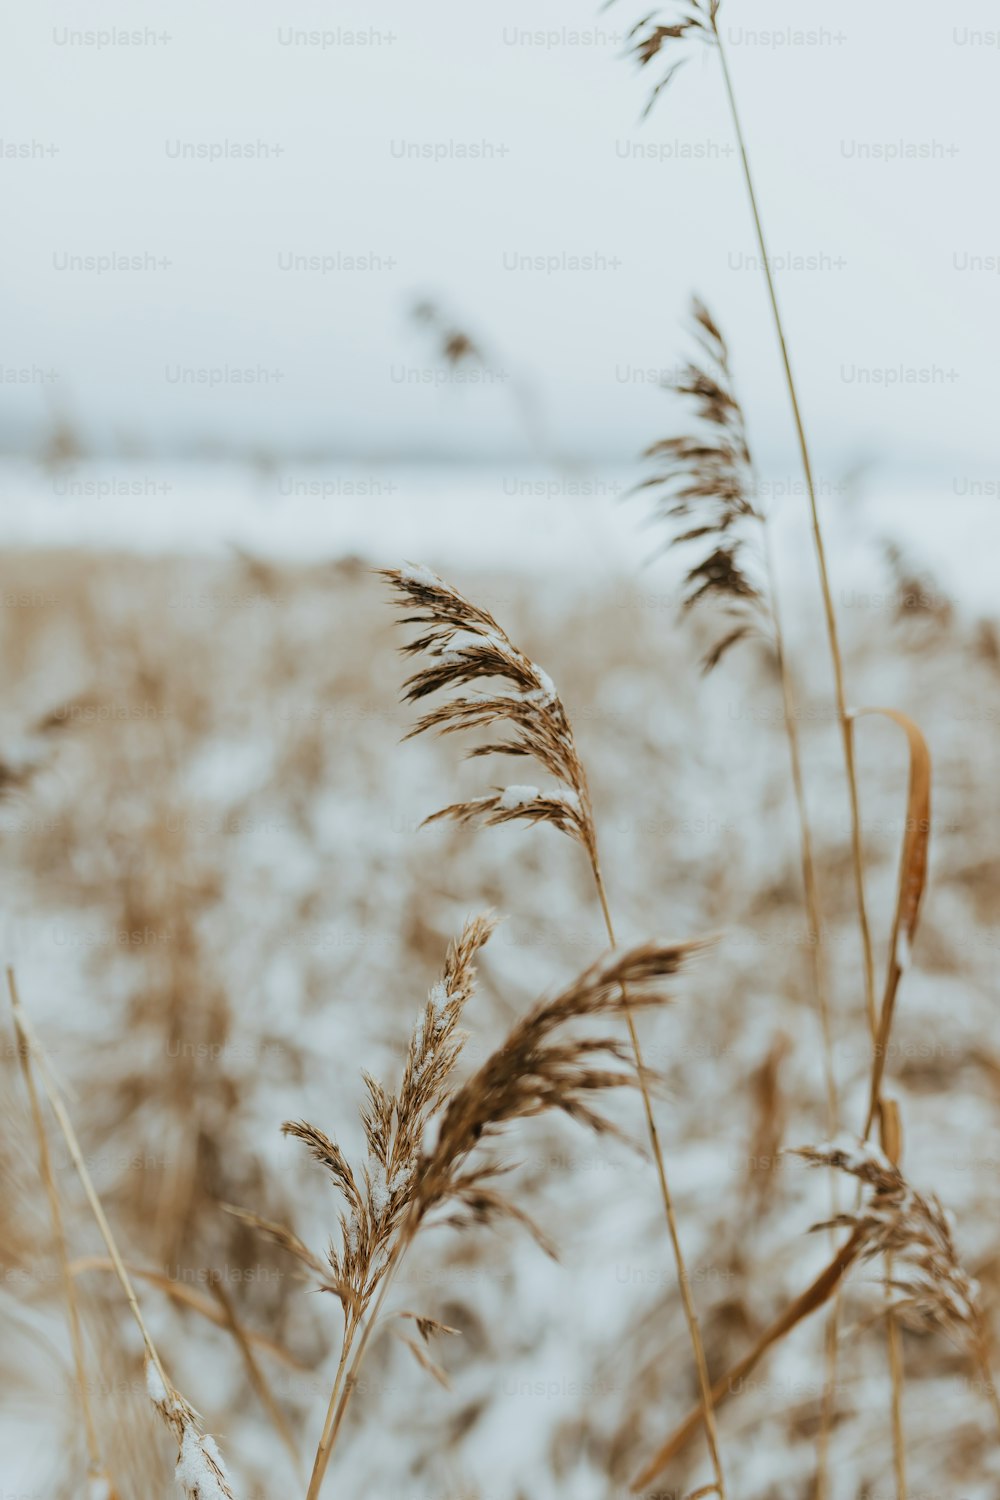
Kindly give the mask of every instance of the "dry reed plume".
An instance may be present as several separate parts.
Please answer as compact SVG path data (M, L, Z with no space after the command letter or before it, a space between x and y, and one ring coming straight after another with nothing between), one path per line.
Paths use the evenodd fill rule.
M689 363L669 388L688 401L698 425L693 432L657 440L644 453L655 469L638 487L653 494L655 516L672 532L664 546L706 543L705 554L687 568L683 606L685 613L706 599L716 602L734 623L709 649L702 666L711 671L737 642L757 636L778 645L773 600L768 598L760 578L765 566L763 540L765 517L754 496L756 487L744 414L734 388L727 344L705 304L694 298L691 314L700 358Z
M985 1349L983 1316L978 1304L979 1288L961 1266L953 1234L953 1220L934 1195L925 1196L913 1189L884 1152L868 1143L845 1142L798 1149L796 1153L812 1166L833 1168L849 1175L870 1191L868 1196L857 1210L837 1216L833 1226L851 1229L857 1237L858 1255L866 1260L879 1255L892 1258L905 1269L888 1280L892 1309L917 1331L940 1330L959 1343L973 1348L978 1359ZM822 1223L817 1229L832 1227Z
M687 566L683 612L703 602L715 602L731 622L704 656L703 669L711 672L737 642L758 639L772 651L781 681L786 735L800 834L800 856L815 1000L823 1038L828 1129L838 1128L837 1085L833 1067L825 934L811 823L807 805L797 702L783 629L767 516L757 498L757 483L743 409L736 391L727 343L706 305L696 298L691 308L699 354L669 387L690 405L696 422L695 430L656 441L644 453L654 470L637 488L652 495L655 516L670 532L665 547L698 547L702 555Z
M404 684L404 698L413 704L449 687L460 691L423 716L409 737L429 731L445 734L503 726L510 730L509 737L473 746L468 758L503 755L533 760L559 784L556 789L541 789L533 785L511 785L474 800L450 805L427 819L452 818L464 823L481 819L489 825L513 821L546 822L580 842L586 851L610 944L616 947L616 935L605 888L589 789L568 716L551 678L513 643L494 618L422 565L382 572L404 607L416 612L401 616L402 624L426 627L421 635L401 648L405 656L428 659ZM623 985L621 997L646 1118L646 1123L701 1391L707 1441L714 1474L714 1486L723 1500L726 1494L706 1357L680 1240L664 1158L646 1079L645 1062L627 990ZM471 697L462 690L479 681L490 685ZM497 690L496 681L511 683L509 691Z
M430 627L402 648L405 655L430 659L403 686L406 700L415 704L444 689L463 688L474 682L508 681L512 688L452 697L424 714L408 738L428 731L449 734L501 725L512 730L510 739L477 746L467 753L474 758L500 754L533 760L557 782L557 788L543 790L533 785L513 785L469 801L449 805L426 820L430 822L448 818L463 822L481 820L491 825L515 821L546 822L580 842L591 857L596 849L596 835L585 775L566 713L550 676L516 647L494 618L426 568L416 567L383 573L400 598L402 605L418 612L401 616L401 623Z
M634 1070L621 1068L626 1056L614 1037L566 1032L567 1026L618 1014L623 987L629 986L630 1004L642 1009L663 1003L662 981L677 972L691 947L651 944L601 959L554 999L537 1003L466 1083L452 1082L465 1038L458 1025L474 990L474 958L494 929L492 918L473 918L449 951L442 977L433 988L413 1031L399 1088L393 1093L365 1074L368 1102L362 1114L369 1159L356 1172L337 1144L316 1127L300 1121L285 1127L329 1173L344 1201L340 1249L331 1245L328 1256L331 1273L319 1283L341 1301L344 1319L341 1354L308 1491L309 1500L318 1495L370 1340L375 1330L393 1277L419 1229L431 1214L457 1228L509 1218L526 1225L546 1250L548 1241L497 1184L512 1168L494 1157L474 1161L474 1155L513 1122L557 1111L599 1133L616 1129L596 1106L596 1095L637 1085ZM446 1329L432 1318L412 1313L424 1343ZM438 1376L437 1367L420 1345L405 1340L423 1367Z

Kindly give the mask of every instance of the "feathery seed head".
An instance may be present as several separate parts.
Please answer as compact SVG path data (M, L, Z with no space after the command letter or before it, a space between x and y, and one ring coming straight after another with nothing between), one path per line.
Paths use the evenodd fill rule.
M522 784L496 788L487 795L447 806L425 821L444 819L493 825L514 821L547 822L592 850L595 838L586 778L566 712L551 677L516 646L495 619L425 567L411 566L382 572L406 610L400 623L424 626L423 634L402 648L405 655L425 657L424 665L404 683L405 700L414 703L448 688L457 691L421 718L409 737L428 731L446 734L505 726L510 737L477 745L468 752L470 758L499 754L531 758L560 785L550 790ZM465 691L471 684L488 684L474 693Z
M474 958L495 928L491 917L470 920L448 953L441 979L436 983L413 1032L399 1089L394 1095L367 1076L368 1100L362 1113L369 1158L362 1171L354 1171L334 1142L314 1127L300 1122L285 1126L330 1173L345 1199L340 1246L331 1245L328 1256L331 1273L321 1284L341 1299L349 1325L356 1328L394 1259L434 1210L446 1210L446 1222L460 1226L507 1218L525 1225L550 1254L553 1248L528 1217L495 1186L512 1168L501 1160L471 1159L476 1148L512 1122L556 1110L601 1133L618 1129L595 1107L598 1093L639 1084L631 1053L614 1037L566 1028L621 1013L626 989L630 1011L663 1003L663 981L677 972L696 944L652 943L627 951L612 950L554 998L539 1003L511 1029L506 1040L466 1082L455 1087L452 1078L464 1039L457 1025L474 988Z
M710 598L720 602L733 624L704 657L704 670L712 670L732 645L751 636L774 640L774 619L765 593L754 577L760 570L749 555L752 545L760 546L764 517L754 498L754 476L743 411L735 393L726 342L705 305L695 298L691 308L699 354L669 387L691 403L697 425L693 433L658 440L643 455L655 464L654 472L636 488L654 493L654 515L668 524L671 534L665 546L704 544L704 553L687 569L683 612Z
M623 989L627 990L630 1010L663 1003L662 980L677 972L696 944L649 944L627 951L615 950L596 962L556 998L541 1002L513 1027L504 1044L494 1052L472 1078L450 1096L433 1150L419 1162L414 1214L417 1221L437 1206L451 1202L463 1214L484 1222L502 1214L524 1218L486 1183L503 1170L494 1164L467 1167L467 1159L479 1143L513 1120L557 1110L601 1133L616 1129L594 1106L594 1095L605 1090L637 1086L638 1080L631 1056L614 1037L563 1033L565 1025L620 1013Z
M431 1116L439 1109L466 1038L458 1027L465 1007L475 991L475 959L497 925L492 915L470 918L460 936L449 947L441 978L434 984L412 1032L399 1091L393 1094L370 1075L363 1076L368 1097L361 1114L369 1157L357 1174L337 1145L319 1129L304 1122L287 1122L283 1132L303 1142L316 1160L328 1170L344 1199L345 1211L341 1216L341 1244L328 1250L329 1271L321 1284L340 1299L352 1320L362 1316L387 1269L390 1251L412 1200L414 1171Z

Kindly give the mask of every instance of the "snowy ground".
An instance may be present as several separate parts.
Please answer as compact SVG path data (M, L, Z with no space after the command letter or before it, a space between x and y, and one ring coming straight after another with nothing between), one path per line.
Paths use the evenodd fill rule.
M642 472L630 461L567 469L522 461L496 465L334 462L271 467L141 460L84 461L50 470L29 461L0 461L0 543L21 547L76 546L151 554L174 552L218 555L233 547L291 561L358 555L382 562L405 556L434 556L441 568L482 565L548 574L566 566L595 570L601 578L642 565L656 541L642 527L642 501L627 497ZM846 474L819 479L820 504L844 604L855 591L874 592L886 586L874 543L885 537L903 544L919 564L933 566L939 588L971 608L988 609L995 598L995 557L1000 546L1000 478L942 473L929 477L875 472L858 482ZM813 585L805 493L799 476L764 472L761 496L771 515L787 585Z
M623 937L719 935L648 1036L649 1058L668 1078L659 1112L711 1363L721 1370L821 1265L826 1243L805 1233L828 1209L828 1184L776 1155L776 1148L823 1138L822 1061L809 995L795 838L776 685L751 651L705 682L696 673L700 627L677 625L674 564L639 570L653 538L636 534L637 503L613 503L635 474L518 475L553 492L505 494L503 471L240 471L3 470L2 761L38 771L1 809L6 953L70 1097L95 1177L132 1260L204 1295L214 1266L244 1322L290 1349L300 1368L260 1356L303 1455L313 1452L331 1373L339 1314L217 1207L226 1200L290 1222L320 1252L336 1220L328 1184L278 1132L283 1119L306 1117L356 1151L361 1070L394 1077L412 1020L464 915L491 906L507 919L485 953L469 1057L480 1057L514 1015L601 950L601 926L577 851L550 830L418 830L426 813L489 780L449 744L407 743L390 613L366 565L421 558L489 607L560 684L592 779L612 903ZM440 1236L413 1262L399 1299L460 1329L443 1354L452 1389L433 1385L393 1339L375 1345L330 1481L330 1491L396 1500L608 1500L692 1402L690 1357L648 1161L555 1124L518 1133L518 1199L560 1243L560 1266L516 1234ZM960 1245L991 1306L1000 1290L995 1211L1000 1033L995 1001L1000 649L992 592L997 500L956 496L942 526L940 486L917 496L887 486L873 499L826 500L853 701L899 706L923 723L935 757L935 832L925 921L903 990L889 1080L902 1106L909 1176L956 1210ZM4 1043L3 1390L0 1490L9 1495L77 1496L83 1463L45 1214L9 1035ZM801 496L775 502L813 805L823 861L844 1124L859 1121L867 1067L838 750ZM801 1327L724 1410L721 1430L735 1497L764 1500L809 1494L822 1385L822 1326ZM991 1498L1000 1483L988 1411L960 1355L938 1337L906 1335L906 1417L913 1493ZM303 1494L224 1333L150 1287L142 1294L181 1385L218 1434L246 1498ZM875 1292L858 1272L845 1303L833 1500L892 1494L886 1365ZM116 1454L123 1500L171 1495L170 1464L138 1390L133 1341L112 1284L93 1271L83 1276L101 1426ZM904 750L891 728L872 723L861 746L875 936L884 953L904 814ZM889 535L935 576L920 585L927 607L904 610L880 545ZM99 1253L61 1154L74 1255ZM683 1495L708 1477L696 1444L663 1491ZM128 495L64 488L130 483ZM638 1139L641 1117L623 1105L621 1119ZM328 492L280 494L298 481Z

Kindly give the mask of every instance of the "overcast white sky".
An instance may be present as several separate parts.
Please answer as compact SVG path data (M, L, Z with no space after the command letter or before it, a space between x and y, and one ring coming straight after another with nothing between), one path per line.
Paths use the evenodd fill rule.
M39 0L8 10L0 66L3 199L0 432L9 441L60 408L100 444L127 433L158 447L208 436L238 445L320 447L364 458L388 452L500 456L525 446L509 379L488 389L437 389L401 378L429 366L427 346L406 320L413 296L433 293L465 320L509 377L532 380L557 449L582 455L630 454L670 423L651 373L675 364L688 292L697 287L728 331L759 449L772 464L791 451L789 423L745 201L715 56L696 54L643 126L638 121L650 82L620 58L620 32L646 9L622 0L598 17L585 0L510 0L497 8L447 0L266 4L256 0L140 0L127 6ZM819 268L785 270L779 281L810 426L823 467L869 453L896 467L976 474L995 470L1000 242L996 196L1000 16L994 3L724 0L721 18L756 166L773 255L819 258ZM321 272L281 269L284 256L375 256L376 269ZM510 270L511 257L600 257L597 270ZM213 148L262 142L268 154L242 160L183 159L182 146ZM66 257L143 256L140 271L71 269ZM221 371L253 370L257 383L184 384L178 371ZM861 160L859 148L926 145L929 155L917 160ZM407 148L455 151L485 142L487 159L412 160ZM140 33L141 45L98 45L72 36L117 27ZM914 384L861 385L857 371L911 371ZM340 31L332 46L289 44L289 32Z

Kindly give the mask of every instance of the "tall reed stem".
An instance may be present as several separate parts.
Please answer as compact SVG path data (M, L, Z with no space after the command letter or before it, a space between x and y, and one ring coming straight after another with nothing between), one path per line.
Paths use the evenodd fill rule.
M866 1007L870 1031L875 1035L877 1024L873 951L865 894L863 845L851 715L846 704L843 663L811 460L782 320L747 150L725 51L716 18L712 17L712 26L718 50L732 121L737 140L786 381L809 500L812 531L819 572L828 639L833 666L836 700L851 807L852 851L856 896L863 951Z
M823 1040L824 1074L827 1104L827 1134L832 1140L839 1127L839 1104L833 1060L832 1032L827 987L825 936L802 767L801 744L796 717L796 704L784 642L769 526L765 523L765 538L772 613L782 690L793 786L800 828L800 848L805 904L809 925L813 980ZM840 1292L835 1292L827 1320L824 1341L824 1389L817 1457L816 1500L826 1500L829 1451L829 1432L832 1425L837 1376ZM838 1185L835 1175L831 1174L831 1218L836 1218L840 1210ZM830 1232L831 1243L835 1238L835 1231Z
M839 1128L839 1103L833 1059L832 1032L828 994L825 934L805 788L794 692L784 638L770 528L765 519L764 532L770 604L781 683L792 779L800 832L800 849L805 907L810 929L810 947L812 973L823 1043L828 1138L832 1139ZM824 1341L824 1388L817 1459L816 1500L826 1500L829 1450L829 1434L832 1423L837 1376L840 1292L836 1290L827 1319ZM831 1218L836 1218L840 1211L839 1189L835 1174L830 1174ZM830 1232L831 1243L835 1238L835 1231Z
M838 1127L839 1106L833 1059L832 1031L827 983L826 943L811 827L806 798L796 700L785 643L778 593L777 578L769 525L766 519L763 524L769 587L769 606L774 628L775 647L781 683L784 717L792 781L800 834L800 858L806 914L809 927L809 947L813 985L822 1037L828 1132L832 1137Z
M316 1454L306 1500L317 1500L344 1417L355 1387L360 1369L392 1284L408 1247L412 1242L418 1224L412 1221L412 1212L409 1221L404 1223L386 1268L378 1294L363 1327L353 1359L347 1364L357 1329L356 1322L345 1339L330 1400L323 1432Z
M626 989L622 988L622 1002L635 1062L651 1148L655 1162L662 1200L677 1271L681 1296L696 1364L707 1443L715 1477L715 1487L721 1500L726 1496L725 1482L719 1449L718 1434L710 1377L698 1318L679 1235L674 1207L647 1080L642 1049ZM596 846L588 850L595 883L610 945L616 949L617 941Z
M328 1464L339 1421L341 1390L353 1339L353 1330L349 1333L346 1324L340 1357L329 1402L323 1429L313 1464L306 1500L317 1500Z
M894 1469L897 1500L906 1500L907 1491L906 1478L905 1441L902 1407L902 1398L904 1375L901 1334L898 1319L892 1305L893 1260L891 1256L886 1258L886 1313L888 1350L892 1384L891 1418L892 1422Z
M715 13L711 14L711 25L719 56L728 103L737 141L786 382L810 506L810 516L834 678L836 700L850 804L852 857L856 902L862 945L866 1012L870 1036L874 1044L878 1035L873 948L865 892L863 839L853 737L853 721L846 702L843 662L816 493L812 464L769 256L747 148L726 53ZM893 1417L901 1408L902 1368L890 1331L889 1354L893 1388ZM894 1419L894 1459L900 1500L904 1500L905 1487L901 1424ZM826 1478L821 1469L818 1479L819 1494L823 1493Z

